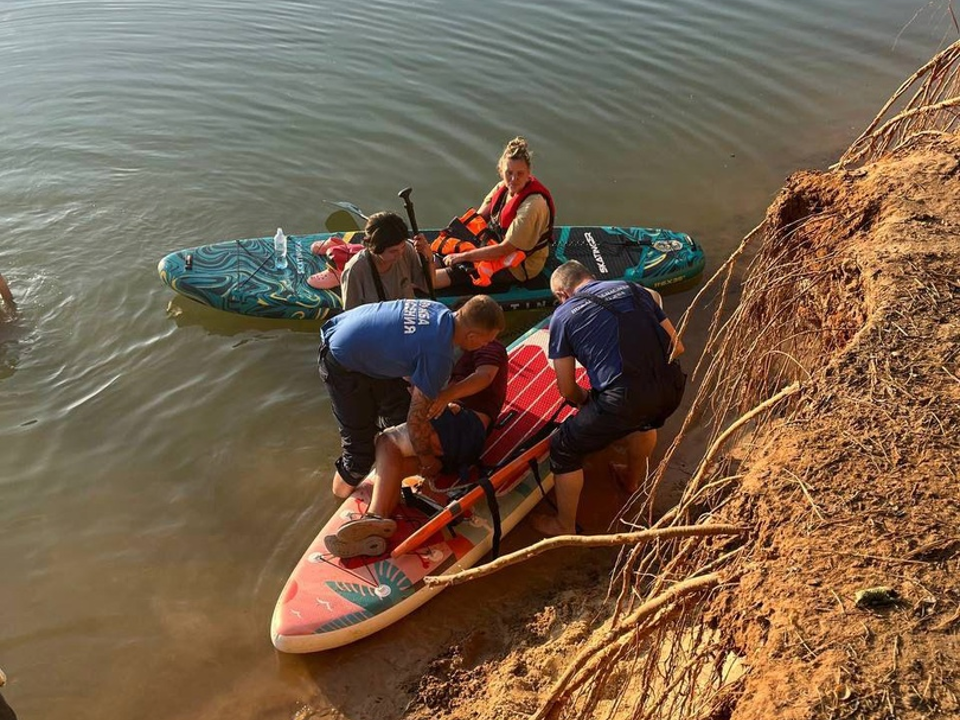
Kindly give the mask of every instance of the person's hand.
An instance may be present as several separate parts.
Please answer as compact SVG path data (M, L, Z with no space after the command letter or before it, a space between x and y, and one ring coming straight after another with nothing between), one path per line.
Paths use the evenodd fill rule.
M464 253L452 253L444 256L444 263L447 267L451 267L457 264L465 262L464 257Z
M440 416L447 405L447 402L440 397L432 403L428 410L428 418L431 420L435 419Z
M591 398L591 393L581 386L577 385L581 394L581 398L577 405L578 409L583 407L590 402Z
M428 418L432 420L440 416L447 407L450 402L450 397L443 391L441 391L436 399L433 401L428 410Z
M442 465L439 459L434 456L424 456L419 456L420 466L420 474L426 478L431 478L436 476L440 472Z
M415 249L419 254L428 260L431 259L432 253L431 247L423 233L419 233L414 236L413 242Z

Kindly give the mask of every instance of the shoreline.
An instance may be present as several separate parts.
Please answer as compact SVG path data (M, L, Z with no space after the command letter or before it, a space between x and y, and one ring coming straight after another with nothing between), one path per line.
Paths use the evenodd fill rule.
M637 584L638 599L600 602L605 592L582 588L597 603L565 629L552 622L542 643L534 630L545 615L565 618L570 606L559 592L556 603L529 617L526 631L501 658L470 667L456 647L433 662L418 689L409 718L606 717L645 717L662 684L648 682L654 667L677 673L701 653L703 667L724 667L721 677L688 676L685 695L668 696L682 718L710 706L725 717L886 717L892 707L900 718L944 716L960 710L952 679L960 676L960 600L953 580L960 569L960 541L950 529L960 527L956 467L960 444L949 428L960 426L960 229L960 138L950 137L904 149L853 171L796 172L769 209L767 238L753 260L753 274L768 272L762 283L746 281L730 332L745 332L760 361L756 376L733 371L745 361L735 340L715 352L730 380L714 376L709 391L728 401L727 423L797 375L796 392L765 407L698 481L708 491L684 522L730 523L748 528L741 541L681 545L646 556L658 566L667 562L673 583L712 568L721 575L720 588L651 622L636 649L604 665L599 659L613 647L602 643L589 663L577 653L582 644L617 629L618 619L670 587L659 580ZM441 703L435 687L451 671L472 678L469 692ZM812 329L810 343L793 337L790 352L776 349L786 335L764 335L781 324ZM886 605L864 605L882 586L894 589ZM568 685L551 687L562 670L569 671ZM674 640L690 633L697 639L685 648ZM591 612L604 618L583 628ZM799 277L805 292L789 291ZM790 298L777 294L780 278Z

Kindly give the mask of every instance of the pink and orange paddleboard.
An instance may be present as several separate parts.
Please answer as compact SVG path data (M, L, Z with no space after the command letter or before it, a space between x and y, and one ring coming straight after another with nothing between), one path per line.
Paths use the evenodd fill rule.
M493 520L481 491L460 499L459 504L448 509L444 520L457 516L456 524L431 522L431 515L402 503L394 514L398 527L383 556L340 560L327 552L323 539L368 508L373 485L365 480L321 529L292 572L281 593L272 617L271 638L277 650L293 653L307 653L339 647L365 637L401 619L436 595L443 588L425 586L424 577L448 575L470 568L488 553L493 543ZM538 466L544 493L550 490L554 481L547 465L548 443L531 441L545 437L551 421L560 422L573 410L563 405L547 355L548 320L543 321L509 346L510 371L507 402L482 458L483 466L502 468L491 476L497 495L503 535L509 532L544 497L529 464L531 460ZM581 383L586 382L582 368L577 370Z

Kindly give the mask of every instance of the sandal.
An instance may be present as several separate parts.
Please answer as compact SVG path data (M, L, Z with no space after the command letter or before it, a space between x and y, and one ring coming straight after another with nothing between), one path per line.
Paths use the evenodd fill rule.
M347 522L340 526L336 533L338 539L345 542L355 542L370 537L390 538L398 528L396 521L369 513L361 517Z
M340 286L342 273L351 258L363 249L363 245L345 244L341 240L339 244L328 247L324 255L327 262L327 268L310 276L307 280L308 285L317 289L331 290ZM322 244L318 242L314 245Z
M375 557L386 553L387 543L385 538L373 535L352 541L343 540L336 535L329 535L324 538L324 543L328 551L333 555L341 559L347 559L362 556Z
M327 290L331 290L340 286L341 282L341 272L333 267L327 269L312 275L307 279L307 284L316 289Z

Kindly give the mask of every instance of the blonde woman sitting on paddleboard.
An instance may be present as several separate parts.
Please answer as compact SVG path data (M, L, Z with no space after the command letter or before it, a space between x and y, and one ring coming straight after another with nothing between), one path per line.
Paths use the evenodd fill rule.
M547 261L556 212L550 191L531 174L532 154L524 137L516 137L508 143L498 162L498 173L501 179L486 197L478 213L487 223L493 237L498 239L471 250L444 254L443 259L446 269L438 271L435 287L439 289L450 286L506 286L537 278Z

